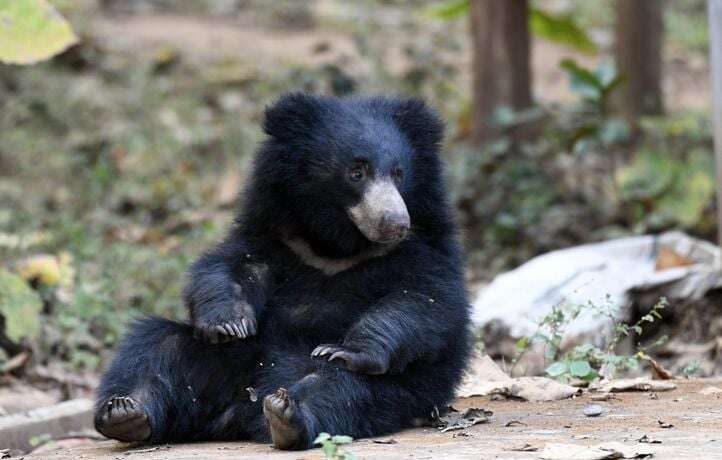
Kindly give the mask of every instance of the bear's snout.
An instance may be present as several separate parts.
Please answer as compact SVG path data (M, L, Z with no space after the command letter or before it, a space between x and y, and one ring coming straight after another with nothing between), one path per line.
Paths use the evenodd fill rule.
M406 237L410 228L410 217L405 202L392 181L387 179L372 181L366 188L359 203L348 209L348 215L363 235L371 241L385 244L398 242Z
M406 236L409 230L410 224L408 213L388 213L383 215L379 224L379 230L380 239L378 242L388 243L403 240Z

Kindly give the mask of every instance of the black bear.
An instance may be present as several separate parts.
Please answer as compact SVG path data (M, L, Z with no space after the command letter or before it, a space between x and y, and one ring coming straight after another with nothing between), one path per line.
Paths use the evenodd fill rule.
M462 256L447 199L438 152L444 127L437 115L420 100L382 97L344 99L293 93L283 97L266 111L263 128L269 136L258 153L240 211L226 239L192 265L184 297L190 312L190 325L154 317L135 321L100 384L95 419L97 430L112 439L155 443L206 440L242 440L271 441L279 449L309 449L318 433L343 434L358 438L393 432L428 419L432 411L446 407L463 372L471 347L468 304L463 277Z

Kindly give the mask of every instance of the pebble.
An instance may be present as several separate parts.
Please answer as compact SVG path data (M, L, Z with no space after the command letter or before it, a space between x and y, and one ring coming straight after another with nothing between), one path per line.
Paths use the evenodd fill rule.
M601 415L604 411L601 405L592 404L594 405L589 405L584 408L583 411L584 415L590 417L595 417Z

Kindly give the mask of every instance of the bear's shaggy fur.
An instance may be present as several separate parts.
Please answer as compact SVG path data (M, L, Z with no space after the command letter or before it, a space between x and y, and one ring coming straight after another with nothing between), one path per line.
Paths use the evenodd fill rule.
M243 440L272 441L279 449L307 449L319 433L343 434L358 438L393 432L419 423L451 400L469 354L468 305L462 273L462 258L448 204L438 152L443 130L438 116L419 100L383 97L342 99L293 93L283 97L266 111L264 128L269 137L258 153L240 213L226 239L192 265L184 299L191 313L189 325L153 317L135 321L100 384L95 422L99 432L119 440L157 443L208 440Z

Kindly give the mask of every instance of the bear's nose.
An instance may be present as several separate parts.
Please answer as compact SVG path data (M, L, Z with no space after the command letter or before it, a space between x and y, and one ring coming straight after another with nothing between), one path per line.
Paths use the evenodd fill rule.
M410 225L409 216L405 213L385 213L380 220L378 229L382 242L393 242L402 240L407 236Z

